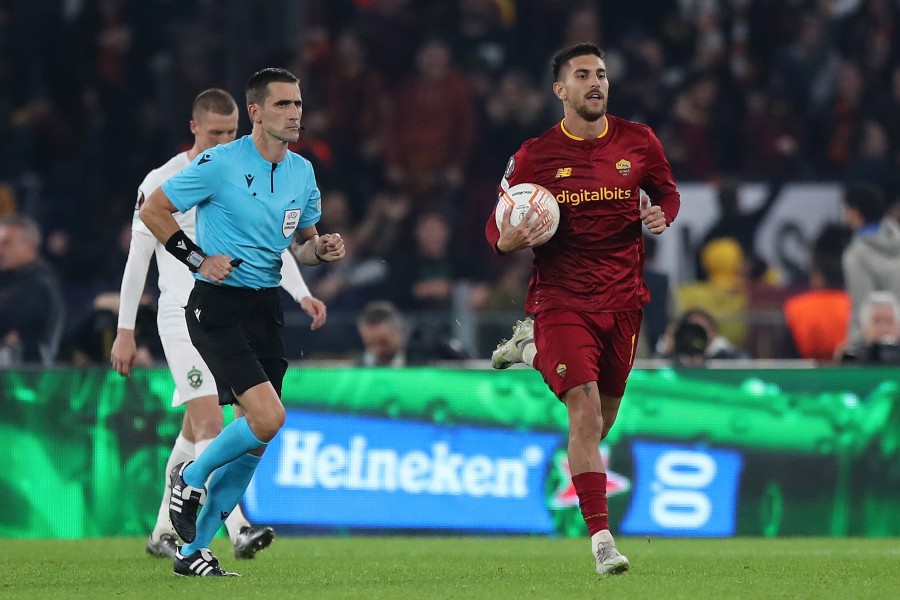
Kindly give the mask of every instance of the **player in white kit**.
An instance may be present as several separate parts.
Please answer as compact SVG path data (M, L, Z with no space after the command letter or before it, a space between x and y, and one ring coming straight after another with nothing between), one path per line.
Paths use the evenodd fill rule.
M148 174L139 188L132 229L132 239L122 282L117 335L111 350L111 364L120 375L129 376L137 354L134 332L137 309L144 287L151 257L155 253L159 275L158 329L169 368L176 385L172 405L186 407L181 431L175 442L164 472L164 492L156 523L147 544L147 552L158 557L175 557L176 535L168 517L169 491L168 474L175 465L197 458L223 428L223 419L216 384L207 366L191 342L186 325L184 308L195 282L188 268L176 259L157 241L138 216L138 210L145 199L165 181L186 167L205 150L235 140L238 123L238 108L233 98L225 90L211 89L200 93L195 100L190 125L195 141L192 149L181 153ZM244 518L239 503L224 521L237 558L250 558L273 541L274 531L268 527L254 527ZM322 327L326 318L326 305L311 295L291 254L285 251L281 273L283 287L312 319L312 330ZM191 239L195 239L195 209L174 215L180 227ZM238 406L234 404L235 418L240 415Z

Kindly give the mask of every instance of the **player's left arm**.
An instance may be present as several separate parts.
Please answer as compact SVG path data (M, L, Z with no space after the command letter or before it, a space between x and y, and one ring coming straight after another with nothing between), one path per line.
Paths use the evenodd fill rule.
M304 312L312 318L311 330L315 330L324 325L327 317L327 309L325 303L311 295L309 288L306 284L295 260L290 251L286 249L282 254L281 287L287 291L295 301L299 303Z
M304 194L308 194L292 244L292 252L300 263L309 266L314 266L327 262L335 262L345 257L345 250L343 241L339 233L318 234L315 224L320 220L322 212L321 194L315 182L314 176L310 166L309 180L309 187Z
M292 244L292 250L294 255L300 263L309 266L315 266L327 262L335 262L342 259L346 253L343 241L339 233L324 234L319 235L314 225L309 227L300 228L296 231L294 240Z
M647 151L645 159L645 172L640 182L640 187L650 195L641 195L640 218L650 232L657 235L663 232L675 219L680 209L680 195L676 187L670 164L666 157L661 144L655 134L647 127Z

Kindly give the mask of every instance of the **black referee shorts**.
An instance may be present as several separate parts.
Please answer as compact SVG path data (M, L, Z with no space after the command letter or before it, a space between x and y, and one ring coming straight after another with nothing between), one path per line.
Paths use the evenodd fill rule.
M280 398L287 361L283 338L283 310L277 288L252 289L212 284L197 280L184 310L189 333L193 344L207 364L216 381L220 404L234 404L237 397L253 386L270 381Z

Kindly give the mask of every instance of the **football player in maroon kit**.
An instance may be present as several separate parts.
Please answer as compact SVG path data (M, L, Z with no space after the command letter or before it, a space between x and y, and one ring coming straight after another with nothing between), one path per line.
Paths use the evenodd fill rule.
M609 84L602 49L586 42L560 51L553 59L554 92L563 104L564 119L537 138L526 141L509 161L500 187L504 190L519 183L538 183L554 194L560 206L560 224L554 236L542 246L550 224L529 225L530 213L514 228L505 217L499 229L492 213L486 225L486 237L496 253L505 254L531 247L534 252L533 271L526 296L526 319L516 324L512 339L500 343L492 358L492 367L502 369L521 361L535 368L566 407L569 425L568 458L583 517L589 530L598 574L618 574L629 570L629 560L618 551L610 533L606 493L606 475L598 446L614 424L634 359L643 308L650 298L642 276L644 258L642 224L653 234L663 233L680 208L680 197L661 144L649 127L607 114Z

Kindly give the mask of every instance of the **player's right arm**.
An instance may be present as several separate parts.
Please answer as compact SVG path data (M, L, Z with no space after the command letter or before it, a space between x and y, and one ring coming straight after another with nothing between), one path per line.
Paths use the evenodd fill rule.
M534 207L530 208L517 226L512 226L509 222L509 217L512 207L507 207L502 216L500 226L497 225L495 215L496 205L491 212L485 226L485 235L494 252L501 254L505 254L526 248L531 248L544 242L551 223L545 223L537 222L531 226L528 225L535 210ZM520 183L536 183L524 145L509 161L505 172L498 189L498 196L511 187Z
M111 349L111 365L120 375L129 376L137 353L137 349L134 334L135 324L138 307L144 288L150 261L156 246L156 241L154 237L142 231L133 230L131 241L120 291L120 303L116 338Z
M204 154L202 163L197 160L164 183L151 194L140 208L140 218L159 242L163 244L168 252L206 280L219 284L235 269L231 264L231 257L223 255L206 256L200 247L183 232L172 214L186 211L212 197L222 180L219 171L220 166L224 167L222 156L214 150Z

